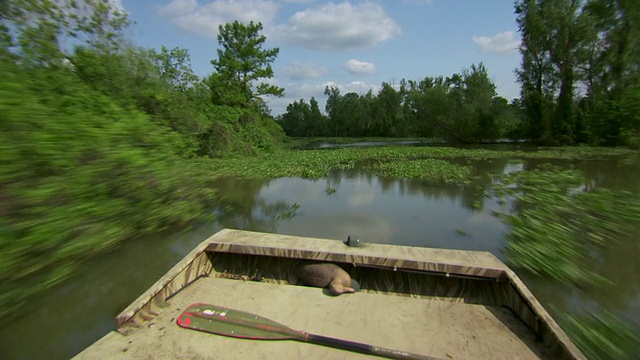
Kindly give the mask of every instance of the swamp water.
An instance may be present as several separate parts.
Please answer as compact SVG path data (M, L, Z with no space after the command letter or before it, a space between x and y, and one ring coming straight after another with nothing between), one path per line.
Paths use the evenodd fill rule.
M509 229L493 212L505 207L497 199L485 196L484 190L497 180L491 175L534 169L545 163L580 170L585 174L585 187L604 187L617 190L640 191L640 161L624 162L615 158L595 161L523 160L501 158L489 160L459 160L459 164L472 166L475 179L466 186L432 186L420 180L383 178L361 169L332 171L327 178L315 181L293 178L258 180L220 179L215 183L223 200L213 211L215 219L190 230L163 233L156 236L128 242L111 252L84 264L75 276L32 299L20 310L20 314L0 327L0 359L62 359L71 357L115 327L114 317L201 241L222 228L231 228L343 240L350 234L356 234L364 242L386 243L414 246L489 251L504 261L504 232ZM517 271L543 305L554 314L582 307L607 310L622 319L636 331L640 330L640 245L636 237L631 236L607 247L598 256L600 262L592 264L594 271L613 281L612 285L598 291L583 291L545 280Z

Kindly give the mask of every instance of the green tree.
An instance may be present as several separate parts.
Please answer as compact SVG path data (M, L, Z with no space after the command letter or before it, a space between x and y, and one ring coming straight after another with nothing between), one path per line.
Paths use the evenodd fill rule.
M602 0L589 0L584 3L577 0L520 0L515 5L519 29L522 35L522 65L518 72L519 79L522 84L522 103L529 122L528 137L533 140L560 143L570 143L577 140L615 145L620 141L623 125L616 116L610 117L612 102L616 102L636 86L638 62L640 6L634 1ZM580 81L586 89L586 96L581 100L574 89Z
M279 48L266 49L262 48L266 40L265 36L260 34L263 28L261 23L250 22L246 25L234 20L234 22L219 26L218 44L223 48L217 50L218 59L211 61L216 71L209 79L213 103L220 105L226 105L239 106L247 108L256 105L260 106L261 102L257 99L264 95L283 96L285 89L262 82L253 87L256 81L273 77L273 70L271 65L279 52Z
M402 111L401 112L402 99L402 94L391 85L388 83L383 83L382 86L377 95L376 102L376 108L374 113L376 120L376 126L374 131L374 135L379 136L403 136Z
M597 144L614 145L624 144L634 146L640 141L640 124L634 115L633 104L637 98L640 86L640 77L637 70L640 63L640 3L632 1L600 0L589 0L584 7L593 28L592 39L585 55L586 60L578 70L587 89L587 96L580 104L579 115L585 138Z
M288 136L301 137L308 136L312 136L308 130L309 118L311 111L310 106L302 98L298 101L295 101L287 106L286 111L281 117L279 121L283 129Z
M325 106L325 111L328 115L329 119L329 132L330 136L346 136L344 132L346 129L346 121L341 111L341 106L342 96L338 87L336 86L326 86L324 92L324 94L328 97Z
M415 129L417 135L427 137L436 136L452 141L465 143L492 140L500 135L498 119L505 107L500 107L495 90L495 84L490 80L487 69L481 63L445 79L441 77L427 77L420 81L409 81L407 98L406 102L411 109L418 122Z
M468 108L467 114L469 123L465 129L470 134L464 137L473 141L481 141L494 140L499 136L500 132L498 127L497 118L504 108L500 108L501 99L497 96L495 84L491 80L487 70L482 62L478 65L472 64L470 68L462 71L464 107Z
M555 69L551 61L547 47L549 34L543 20L543 15L537 0L522 0L515 3L516 20L522 37L522 43L520 50L522 57L522 63L521 68L517 70L518 79L522 85L521 92L522 103L527 117L526 133L528 138L535 141L548 141L551 137L551 110L549 105L557 88L557 79L555 75Z
M194 73L191 67L191 62L189 54L187 50L182 48L176 47L170 50L163 46L162 45L160 53L153 54L153 59L160 72L160 78L167 83L172 85L173 89L180 92L185 92L195 84L199 79Z
M327 124L328 120L326 116L321 113L317 100L312 96L309 103L310 111L308 121L309 122L308 133L306 136L328 136L328 131Z

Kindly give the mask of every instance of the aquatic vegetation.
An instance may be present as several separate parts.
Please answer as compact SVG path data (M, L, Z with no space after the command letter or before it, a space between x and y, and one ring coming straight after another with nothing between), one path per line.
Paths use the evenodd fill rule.
M304 150L279 150L252 157L240 157L197 161L201 166L211 172L213 176L226 176L263 178L296 177L311 179L319 179L327 176L328 171L332 169L350 169L363 164L382 175L403 178L421 178L427 180L433 180L437 183L464 184L469 180L467 171L446 162L432 161L438 159L443 160L460 159L488 161L492 159L503 158L558 159L596 159L633 154L637 154L637 151L615 148L595 148L581 147L551 148L534 151L501 151L481 149L470 149L446 147L431 147L391 146L385 147L351 148ZM424 173L444 171L445 173L441 179Z
M331 187L327 187L325 190L325 191L327 195L331 195L335 193L336 193L337 190L335 188Z
M375 171L376 174L380 176L398 178L407 178L422 179L434 184L452 184L459 185L468 183L471 171L470 167L457 165L444 160L434 159L422 159L418 160L410 160L379 163L375 163L366 167Z

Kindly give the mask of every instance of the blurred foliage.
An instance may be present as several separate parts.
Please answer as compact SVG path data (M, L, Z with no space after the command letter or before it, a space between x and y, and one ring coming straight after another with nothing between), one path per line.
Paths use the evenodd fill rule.
M179 159L175 150L183 147L183 137L150 122L148 116L134 109L124 109L105 96L90 89L69 70L54 71L40 68L24 69L3 63L0 88L0 151L2 163L0 170L0 195L2 202L0 245L0 301L3 312L9 311L27 295L55 283L68 275L81 260L107 249L126 239L161 230L169 226L184 225L205 213L205 205L213 201L213 191L208 189L204 175Z
M624 191L617 191L592 186L581 172L573 170L563 170L549 165L530 171L517 171L504 176L502 182L493 186L492 191L501 198L511 198L513 207L500 215L510 228L506 235L505 255L511 265L554 282L562 283L572 288L595 291L600 291L619 279L606 278L592 270L603 261L602 254L612 247L616 247L621 239L630 238L640 225L640 193ZM558 319L576 344L589 359L628 358L640 348L640 340L630 327L615 316L606 312L599 313L593 309L572 309L571 313L557 312Z
M516 206L512 213L504 214L504 220L511 228L507 236L506 256L514 266L523 268L535 274L554 278L559 281L582 285L595 285L608 280L585 270L587 262L596 262L598 250L616 241L622 235L627 234L640 223L640 195L623 191L613 191L599 188L589 191L583 175L577 171L548 168L510 173L503 178L503 183L494 187L499 195L510 195L515 201Z
M225 88L212 88L210 82L193 75L187 51L181 48L154 50L141 48L131 44L123 35L129 23L125 13L111 2L98 0L6 0L0 7L0 198L0 316L13 312L25 298L60 281L71 274L83 260L114 247L120 242L171 227L181 227L205 216L216 199L210 177L193 158L250 155L273 149L284 140L284 132L262 106L238 107L215 104L211 95ZM225 64L221 61L217 70L224 70ZM252 95L256 104L261 99Z
M561 323L563 327L571 337L575 343L589 359L622 359L631 358L640 348L640 337L614 315L606 312L600 313L592 313L588 311L584 311L584 313L578 315L566 314L561 319Z

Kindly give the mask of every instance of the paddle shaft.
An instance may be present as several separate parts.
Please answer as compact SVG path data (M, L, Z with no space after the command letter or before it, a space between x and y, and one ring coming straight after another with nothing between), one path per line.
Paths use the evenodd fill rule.
M300 333L305 335L304 338L295 338L298 340L334 348L338 348L370 355L374 355L391 359L431 360L438 360L437 358L401 351L350 341L302 332Z

